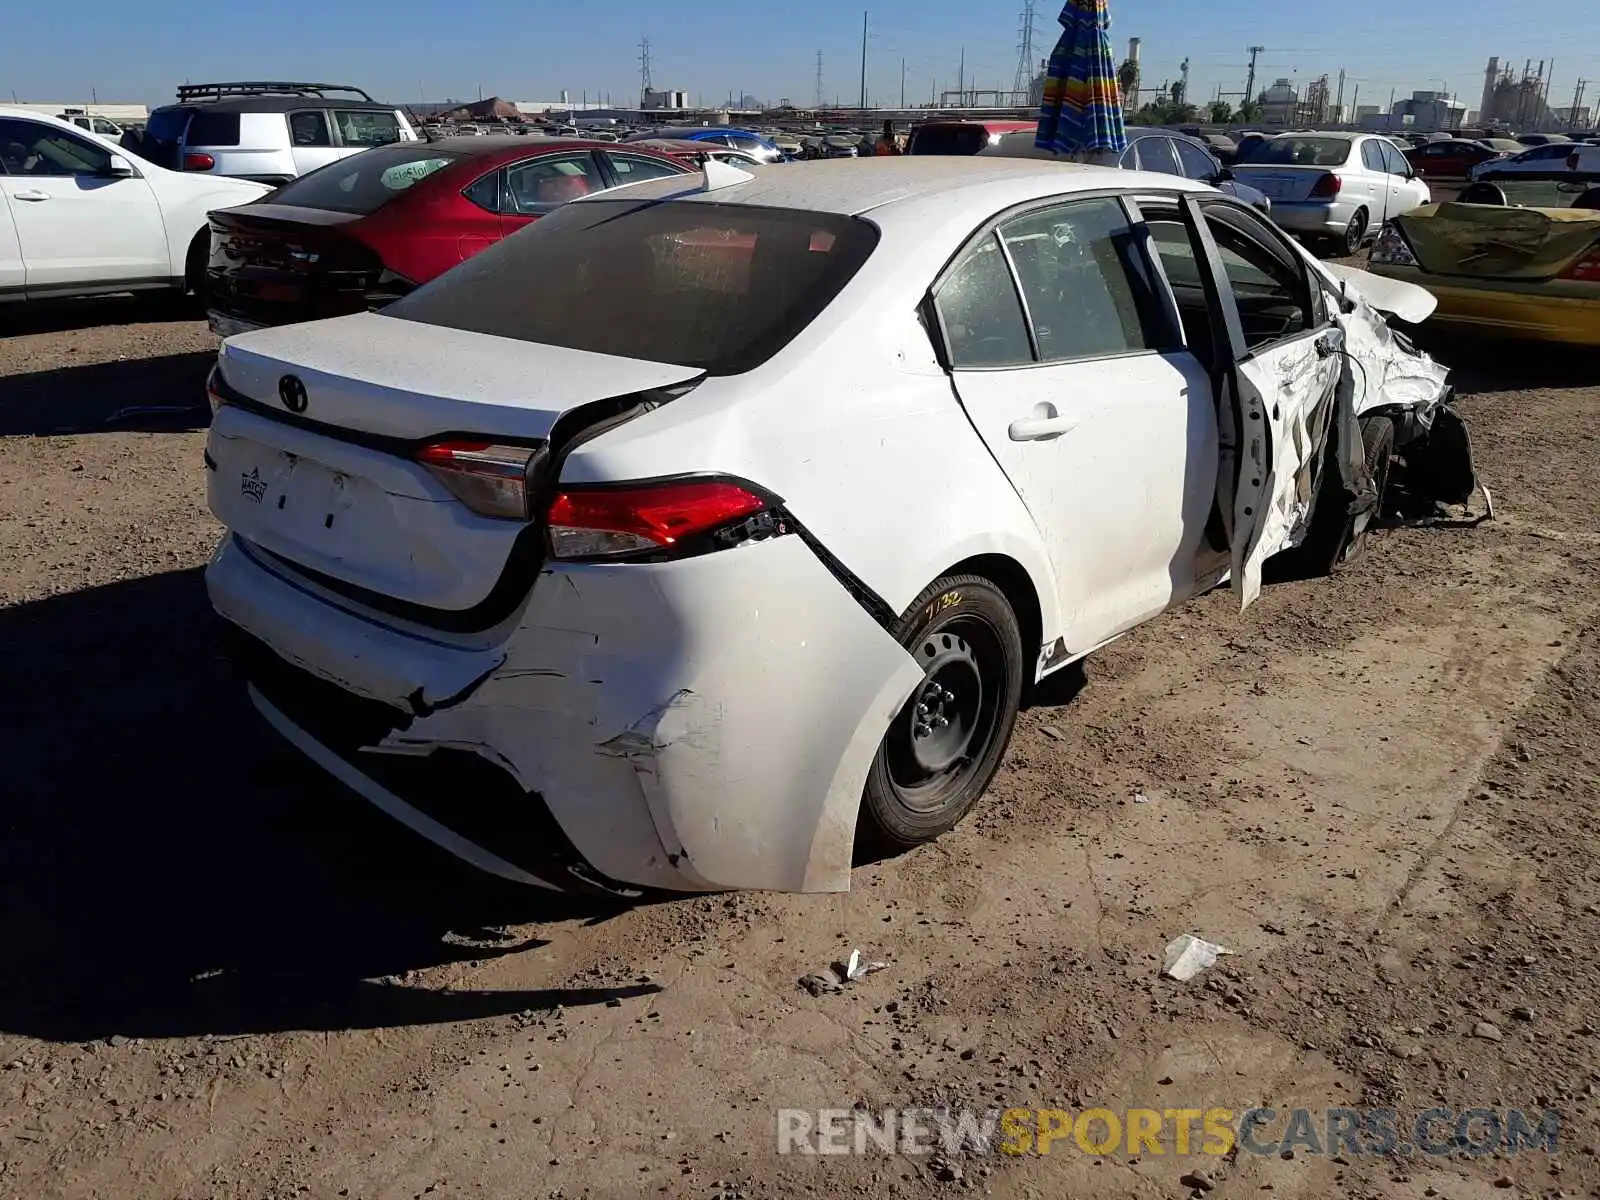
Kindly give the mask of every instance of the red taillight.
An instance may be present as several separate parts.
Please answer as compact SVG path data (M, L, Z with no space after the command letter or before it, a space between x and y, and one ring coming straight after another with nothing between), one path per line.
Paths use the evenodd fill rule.
M584 558L623 555L667 548L697 534L704 533L771 507L774 502L732 482L716 480L687 480L681 482L621 487L572 487L557 494L549 510L548 525L551 552L555 558Z
M183 157L183 169L187 171L209 171L215 167L215 159L211 154L195 152L186 152Z
M1335 196L1341 191L1342 181L1340 177L1331 173L1325 173L1314 183L1309 195L1314 198L1330 198Z
M416 460L428 469L469 509L484 516L515 520L529 520L530 474L542 450L529 447L465 441L449 441L426 446L417 454Z
M1600 282L1600 245L1593 246L1571 265L1561 272L1558 278L1585 282Z

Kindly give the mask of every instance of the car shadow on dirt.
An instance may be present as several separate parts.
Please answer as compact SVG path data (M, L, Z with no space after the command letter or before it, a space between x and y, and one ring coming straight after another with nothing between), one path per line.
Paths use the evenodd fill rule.
M454 1021L621 998L656 991L654 985L486 993L407 986L400 976L440 964L538 949L544 942L515 940L503 926L579 914L604 919L617 912L494 881L439 853L303 763L266 730L221 656L199 568L85 590L0 611L0 657L9 686L0 697L0 760L7 764L0 801L0 1030L57 1041L371 1027Z
M70 299L54 299L0 307L0 336L65 332L98 327L137 324L194 323L204 318L202 307L192 297L180 298L175 290Z
M1596 365L1596 352L1591 348L1571 347L1529 341L1470 336L1460 333L1431 329L1426 325L1402 328L1419 347L1450 369L1449 382L1461 393L1593 386L1600 374Z
M208 372L217 359L214 352L204 351L97 363L0 376L0 436L39 436L132 430L150 432L194 430L209 425L210 411L205 389Z

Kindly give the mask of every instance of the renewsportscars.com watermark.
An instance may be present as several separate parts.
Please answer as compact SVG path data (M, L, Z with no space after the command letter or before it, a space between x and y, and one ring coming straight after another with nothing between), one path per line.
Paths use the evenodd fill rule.
M1557 1112L1486 1108L1432 1108L1407 1116L1385 1108L1276 1109L1180 1108L999 1109L905 1108L873 1113L858 1109L776 1110L777 1153L786 1155L947 1154L1047 1155L1064 1151L1095 1155L1226 1155L1239 1151L1259 1156L1328 1155L1364 1156L1556 1152L1561 1124Z

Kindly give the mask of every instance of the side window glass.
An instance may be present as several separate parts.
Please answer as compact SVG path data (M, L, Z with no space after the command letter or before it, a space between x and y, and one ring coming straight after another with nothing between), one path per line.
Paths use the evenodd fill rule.
M1033 362L1032 350L1014 282L997 237L990 233L970 245L938 287L934 300L944 332L952 365L957 368L1019 366Z
M1362 142L1361 153L1363 165L1370 170L1378 172L1384 172L1385 168L1378 142L1373 141Z
M1132 227L1121 204L1110 198L1081 201L1028 214L1001 226L1001 235L1016 271L1042 361L1063 361L1108 356L1163 348L1165 325Z
M1118 161L1118 166L1123 169L1138 169L1136 145L1129 145L1121 154Z
M1218 248L1225 273L1237 306L1247 348L1254 350L1304 332L1312 327L1313 315L1310 293L1302 272L1296 271L1261 244L1228 226L1208 219L1208 226Z
M24 176L92 176L104 174L108 168L112 151L74 136L56 127L18 119L0 119L0 161L6 174Z
M1140 165L1143 170L1169 174L1181 174L1171 139L1160 137L1148 137L1138 140L1137 147Z
M1393 175L1406 176L1409 172L1410 168L1403 154L1396 148L1392 146L1383 146L1383 150L1388 172Z
M296 147L323 147L332 145L331 139L324 113L318 110L289 113L289 121L292 145Z
M1183 174L1189 178L1199 180L1209 180L1217 174L1220 165L1207 153L1199 147L1189 143L1174 140Z
M498 213L502 211L502 172L497 170L485 175L463 190L463 195L475 204L491 213Z
M597 173L591 155L585 154L568 157L544 157L511 166L506 171L506 204L502 211L535 215L550 212L560 205L602 189L604 185Z
M613 153L607 155L619 185L675 175L680 173L667 164L658 160Z

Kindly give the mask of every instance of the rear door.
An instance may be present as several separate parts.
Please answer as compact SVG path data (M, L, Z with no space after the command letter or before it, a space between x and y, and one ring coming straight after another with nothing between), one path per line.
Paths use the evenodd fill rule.
M1083 652L1193 593L1195 560L1215 484L1217 444L1214 408L1204 369L1183 346L1173 313L1146 252L1142 232L1118 196L1103 196L1047 205L981 229L934 287L932 301L955 390L972 422L1032 514L1053 563L1069 650Z
M1316 480L1316 464L1333 416L1332 400L1339 373L1338 337L1319 288L1307 273L1304 260L1270 224L1235 205L1189 196L1181 201L1185 220L1201 258L1201 273L1210 309L1221 394L1218 415L1220 444L1216 499L1230 554L1230 573L1243 608L1259 596L1264 559L1282 548L1288 535L1309 509Z
M518 161L504 168L504 185L501 198L501 223L504 235L509 235L564 204L587 195L604 190L608 186L595 152L574 151L566 153L546 154Z
M138 175L118 177L108 174L113 150L104 143L60 126L18 118L0 118L0 189L5 192L25 270L27 287L33 298L82 285L151 285L169 282L173 273L165 227L158 203L147 181Z

